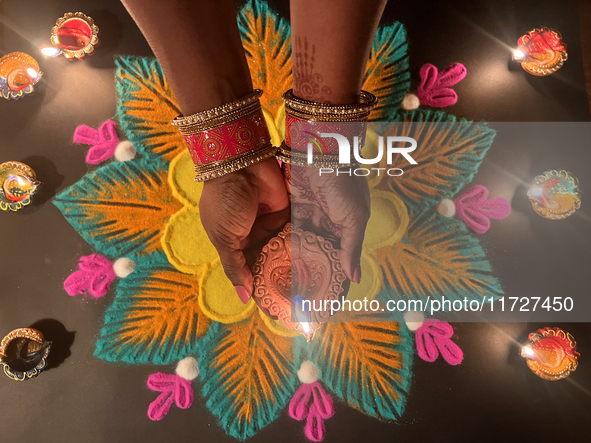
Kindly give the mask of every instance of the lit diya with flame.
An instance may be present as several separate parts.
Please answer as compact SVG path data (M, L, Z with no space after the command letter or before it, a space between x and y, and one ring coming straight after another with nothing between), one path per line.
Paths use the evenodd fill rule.
M550 170L541 175L537 176L528 191L528 197L535 212L546 219L557 220L563 219L573 214L581 205L580 192L578 188L578 179L568 172L563 170L559 171L554 170Z
M520 62L524 70L529 73L536 76L546 76L552 74L562 67L568 56L566 50L566 44L563 43L561 35L558 31L544 27L540 29L536 28L530 31L525 35L519 38L518 43L518 48L514 51L513 60Z
M3 98L15 100L33 92L33 86L40 80L42 73L36 60L31 56L23 52L13 52L0 57L0 94Z
M330 318L330 300L335 300L344 290L343 285L346 280L339 258L339 253L328 240L309 232L300 229L288 223L283 230L264 247L253 268L254 274L254 285L253 298L261 310L274 320L280 319L288 329L295 330L304 335L309 341L320 326ZM293 309L301 311L299 316ZM296 300L300 301L296 307Z
M0 364L3 368L5 375L16 381L26 381L39 375L47 366L47 361L50 351L52 343L45 340L43 335L40 331L30 328L20 328L12 331L1 340L0 345Z
M52 28L51 35L51 42L55 48L43 48L42 51L45 55L54 56L62 54L69 60L77 59L81 60L88 55L92 54L99 43L98 33L100 29L94 24L94 20L81 12L74 13L67 13L56 21L56 25Z
M0 208L4 211L16 211L27 205L31 202L31 197L37 189L40 183L36 179L36 175L33 169L27 165L16 161L11 161L0 164Z
M576 342L571 334L559 328L553 328L547 327L534 332L528 335L529 342L521 348L521 356L526 358L528 367L537 375L546 380L555 381L568 377L570 373L576 370L580 354L576 351Z

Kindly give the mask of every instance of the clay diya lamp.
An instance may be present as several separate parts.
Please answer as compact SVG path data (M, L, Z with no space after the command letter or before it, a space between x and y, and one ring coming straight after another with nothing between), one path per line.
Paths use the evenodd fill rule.
M528 367L538 376L546 380L553 381L559 380L568 377L577 367L580 354L576 350L576 343L571 334L559 328L553 328L547 327L534 332L528 335L529 342L521 348L521 356L526 358Z
M306 337L309 342L316 332L330 317L330 303L324 304L324 300L336 300L343 291L343 284L346 280L339 258L339 253L327 239L297 228L288 223L283 231L264 247L253 268L254 278L253 298L261 310L272 319L281 320L288 329L295 330ZM295 298L301 301L309 301L312 308L306 310L304 319L295 312L294 303Z
M14 330L4 337L0 343L0 364L3 368L5 375L16 381L26 381L39 375L47 366L47 359L49 355L51 347L51 342L45 340L43 335L40 331L30 328L21 328Z
M52 28L51 35L51 43L59 52L52 54L46 49L43 50L43 54L56 56L61 53L69 60L77 59L81 60L94 52L95 48L99 43L98 33L99 29L94 23L92 18L80 12L67 13L56 21L56 25Z
M11 161L0 164L0 209L4 211L16 211L31 203L31 197L35 192L40 184L36 179L36 175L33 169L26 164L14 161Z
M535 28L523 36L518 39L518 48L514 51L513 60L520 62L524 70L529 73L536 76L546 76L552 74L562 67L568 56L566 49L566 44L563 43L561 35L558 31L544 27L540 29Z
M570 216L581 206L580 192L578 186L578 179L568 172L563 170L559 171L554 170L550 170L541 175L537 176L534 180L528 191L528 197L532 204L532 207L537 214L547 219L554 220L560 220Z
M3 98L15 100L33 92L33 86L40 80L42 73L36 60L31 56L23 52L13 52L0 57L0 94Z

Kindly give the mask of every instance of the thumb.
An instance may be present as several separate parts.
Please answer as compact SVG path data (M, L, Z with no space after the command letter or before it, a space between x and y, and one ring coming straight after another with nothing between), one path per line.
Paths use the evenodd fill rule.
M199 205L202 224L210 240L217 251L226 274L234 286L238 296L243 303L247 303L252 293L253 283L252 273L247 265L242 243L248 237L256 217L258 197L257 189L252 185L250 175L246 172L238 172L205 183L200 200Z
M249 300L251 296L253 287L253 277L249 267L247 266L244 252L240 249L240 240L236 239L224 239L224 241L219 241L219 239L211 239L218 252L225 273L228 278L233 284L238 296L242 302L246 304Z

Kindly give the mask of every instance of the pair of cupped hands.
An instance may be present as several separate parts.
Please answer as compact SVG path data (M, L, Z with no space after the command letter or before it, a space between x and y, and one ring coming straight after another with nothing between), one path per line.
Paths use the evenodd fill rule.
M366 178L333 173L320 175L317 168L292 166L284 163L281 167L274 157L260 163L222 177L205 182L200 201L200 210L202 223L221 260L225 273L234 286L241 301L247 303L253 291L253 277L251 268L264 245L290 222L298 227L320 235L340 238L340 258L343 270L349 280L359 284L361 277L360 257L365 230L370 214L369 191Z

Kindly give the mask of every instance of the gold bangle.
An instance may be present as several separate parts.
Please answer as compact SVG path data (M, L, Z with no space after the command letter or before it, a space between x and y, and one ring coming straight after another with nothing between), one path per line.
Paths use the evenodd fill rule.
M326 113L313 115L314 114L303 113L291 108L286 105L285 110L286 114L298 119L313 122L364 122L369 118L370 112L366 112L353 115L341 116L343 115L329 114Z
M258 101L264 92L259 89L255 89L253 92L238 100L201 112L188 116L178 116L170 123L175 126L187 126L205 122L223 116L236 110L247 106Z
M205 122L192 124L184 126L178 126L179 132L183 135L189 135L208 130L210 130L228 123L235 121L253 114L261 109L260 102L257 101L242 108L237 109L227 114L217 117Z
M277 148L273 146L270 142L268 142L252 150L234 157L205 165L195 165L195 171L197 174L194 181L203 182L212 179L221 177L228 174L261 162L275 155Z
M313 162L309 165L307 153L302 153L294 151L283 142L277 151L276 158L281 161L295 166L303 167L326 168L344 168L348 167L359 166L358 162L353 162L346 164L339 163L339 154L331 154L313 155Z
M284 93L283 98L286 106L299 113L311 116L328 115L339 118L351 117L369 113L374 108L378 105L379 101L376 96L367 91L361 91L359 103L351 104L341 104L337 105L318 103L298 98L293 95L293 88Z

